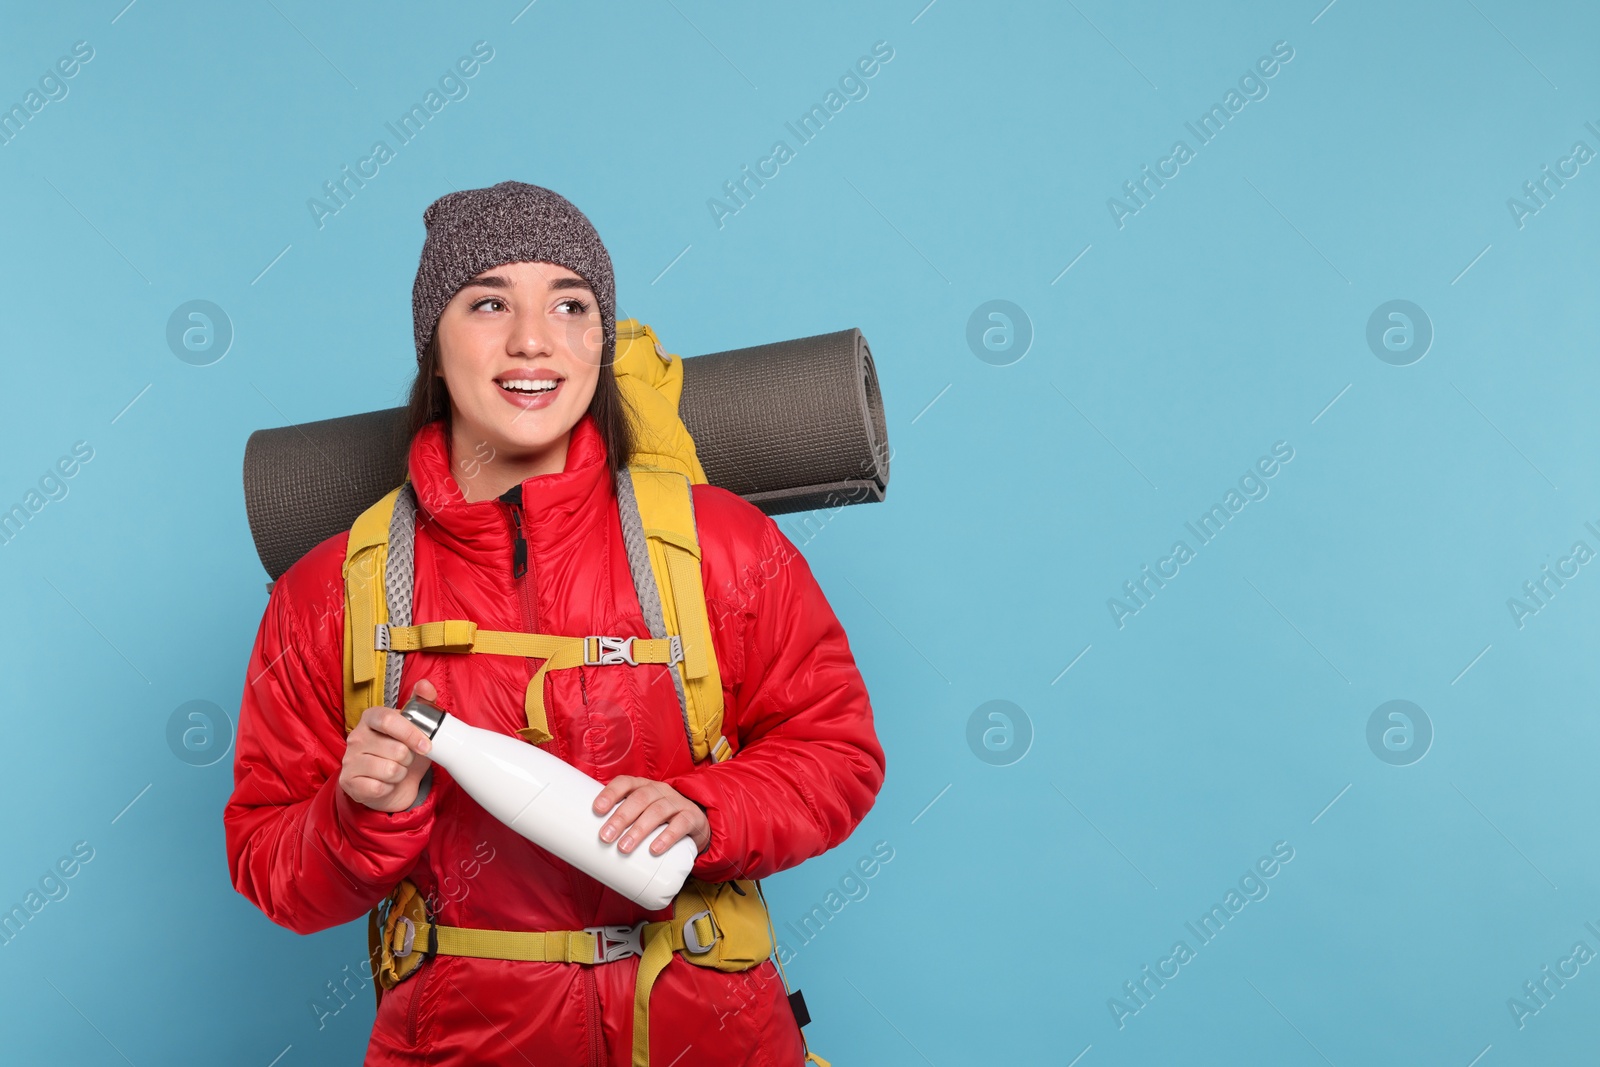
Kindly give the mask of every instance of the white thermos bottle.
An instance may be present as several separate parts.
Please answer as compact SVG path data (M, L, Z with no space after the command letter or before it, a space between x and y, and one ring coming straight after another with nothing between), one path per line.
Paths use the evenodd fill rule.
M609 815L595 815L592 804L604 785L556 757L513 736L475 727L414 696L401 713L432 739L429 758L446 769L455 781L483 808L513 830L649 910L666 908L687 879L698 852L692 840L683 837L658 856L650 854L649 846L666 827L660 826L628 854L600 838L599 831Z

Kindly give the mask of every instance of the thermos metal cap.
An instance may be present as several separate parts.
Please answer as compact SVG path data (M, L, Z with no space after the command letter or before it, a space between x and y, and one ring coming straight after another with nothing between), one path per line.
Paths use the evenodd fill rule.
M419 727L431 739L437 732L447 714L442 709L417 697L413 697L401 710L401 714L410 722Z

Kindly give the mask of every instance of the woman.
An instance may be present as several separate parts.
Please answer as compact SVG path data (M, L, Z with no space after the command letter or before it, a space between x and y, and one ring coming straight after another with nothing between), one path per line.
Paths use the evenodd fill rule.
M414 619L466 618L495 631L649 636L628 568L612 474L627 464L632 438L614 375L615 315L611 260L587 218L565 199L537 186L510 182L443 196L423 213L428 228L412 298L419 369L412 392L409 473L418 498ZM766 877L842 842L869 810L885 772L866 691L844 633L803 559L772 520L731 491L696 484L692 497L732 759L694 765L666 665L576 667L547 673L548 750L608 785L596 803L605 840L628 852L664 823L653 852L687 836L699 852L692 874L707 881ZM232 884L276 923L303 934L360 919L402 879L410 876L444 925L515 931L571 930L660 919L499 824L427 759L428 740L392 708L370 707L346 737L342 704L343 563L347 534L336 535L304 556L274 586L252 652L239 721L234 791L224 814ZM381 997L366 1064L629 1064L637 955L593 966L438 955ZM741 974L695 966L674 955L650 996L651 1063L799 1065L802 1039L771 962ZM541 661L502 655L406 654L400 692L427 698L470 724L511 734L524 724L523 691Z

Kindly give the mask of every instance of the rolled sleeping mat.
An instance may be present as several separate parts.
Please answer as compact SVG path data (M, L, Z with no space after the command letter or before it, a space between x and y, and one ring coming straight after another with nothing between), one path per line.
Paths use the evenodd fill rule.
M709 482L742 495L769 515L883 500L889 475L889 451L882 399L869 349L859 330L850 330L684 359L684 386L679 408ZM273 582L311 548L348 527L368 507L405 479L408 445L405 408L395 408L253 432L246 444L243 475L248 521L260 560Z
M679 410L710 483L740 494L770 515L883 499L889 475L889 452L883 404L869 347L858 328L684 359L684 384Z

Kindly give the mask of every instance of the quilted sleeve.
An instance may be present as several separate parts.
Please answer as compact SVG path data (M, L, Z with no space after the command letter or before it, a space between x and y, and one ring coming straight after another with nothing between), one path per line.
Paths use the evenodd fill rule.
M693 872L702 879L759 878L796 865L837 845L854 830L871 806L885 776L885 758L874 729L868 693L841 626L803 556L770 518L741 500L737 505L753 513L755 551L740 552L739 572L750 576L737 599L737 616L742 619L742 669L725 712L737 742L737 754L717 765L706 762L666 783L705 808L711 828L711 844L698 858Z
M434 790L410 811L383 813L352 800L337 783L346 742L342 704L343 563L345 535L338 535L313 550L274 585L250 655L239 715L234 765L234 788L223 815L231 884L274 922L298 933L310 933L351 921L366 913L408 873L429 840L434 814Z

